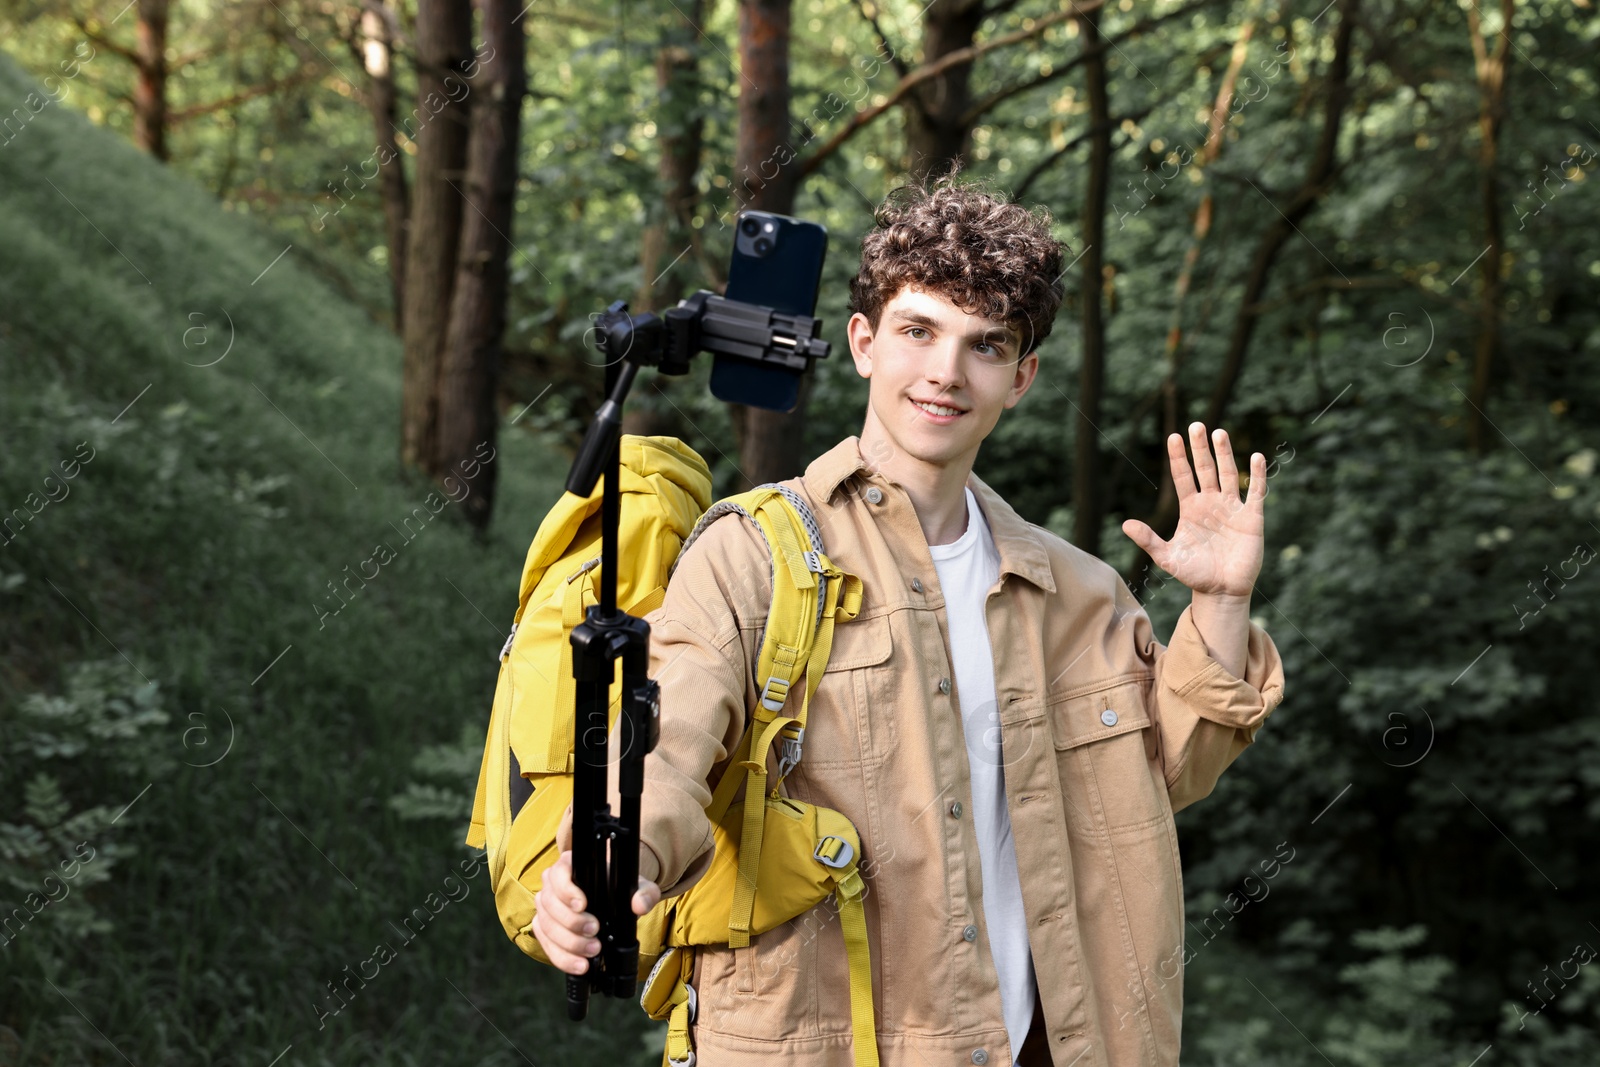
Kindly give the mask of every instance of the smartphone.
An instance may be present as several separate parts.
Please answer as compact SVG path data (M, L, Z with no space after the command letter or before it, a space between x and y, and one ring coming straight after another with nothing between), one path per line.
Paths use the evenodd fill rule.
M827 243L827 230L819 224L769 212L748 210L741 213L735 227L735 239L724 297L745 303L769 307L789 314L814 315ZM786 412L793 411L798 404L801 374L781 367L770 367L736 357L716 354L710 382L712 394L722 400Z

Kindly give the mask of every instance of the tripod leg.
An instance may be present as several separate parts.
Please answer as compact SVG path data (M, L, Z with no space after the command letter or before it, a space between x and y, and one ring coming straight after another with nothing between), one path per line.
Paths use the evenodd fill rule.
M609 821L607 801L607 710L609 686L602 680L612 672L599 670L589 660L595 656L607 665L603 642L586 640L591 632L582 624L574 630L574 674L577 679L575 698L572 851L573 881L585 898L586 908L598 920L603 935L612 919L606 874L607 860L603 824ZM591 958L588 973L567 976L568 1017L576 1021L585 1018L590 991L602 982L604 952Z

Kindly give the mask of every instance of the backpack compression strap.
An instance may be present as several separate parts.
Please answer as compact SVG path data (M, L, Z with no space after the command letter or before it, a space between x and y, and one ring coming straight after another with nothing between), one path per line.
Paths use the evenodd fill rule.
M860 857L850 854L849 842L837 834L831 832L820 840L814 855L818 861L835 868L835 893L848 960L854 1060L856 1067L878 1067L872 994L870 955L863 901L865 885L858 866ZM826 830L831 826L841 834L854 830L842 814L830 809L818 808L819 830Z

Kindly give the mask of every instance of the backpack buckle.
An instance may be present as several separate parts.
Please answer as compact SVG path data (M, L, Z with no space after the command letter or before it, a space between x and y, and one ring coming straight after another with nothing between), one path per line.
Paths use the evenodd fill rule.
M820 560L820 553L816 550L804 552L804 558L809 570L819 574L823 573L823 569Z
M598 556L586 562L566 578L566 583L570 584L575 580L601 564L602 560L602 556Z
M688 1022L692 1024L695 1020L697 1015L697 994L694 986L685 981L684 986L688 993ZM691 1047L686 1058L681 1060L673 1059L668 1055L666 1060L670 1067L695 1067L697 1059L695 1050Z
M799 727L792 738L786 732L781 738L781 748L778 766L778 774L780 778L785 777L801 760L803 752L803 743L804 727Z
M849 841L832 835L828 835L819 840L813 857L826 866L836 869L840 869L848 865L854 857L854 850ZM824 850L831 846L836 846L831 848L828 855L824 855Z
M767 710L776 712L782 709L790 686L775 674L768 679L760 695L760 703ZM774 693L774 686L779 690Z

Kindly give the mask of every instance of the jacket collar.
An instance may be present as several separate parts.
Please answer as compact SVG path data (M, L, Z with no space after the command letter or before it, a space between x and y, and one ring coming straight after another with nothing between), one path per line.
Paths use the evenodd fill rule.
M1026 521L994 490L973 473L969 473L967 485L972 488L987 521L1000 558L1000 576L1011 573L1021 576L1047 592L1054 593L1057 589L1046 548L1036 527ZM844 439L810 463L801 479L812 499L832 507L840 487L851 476L860 473L869 481L893 484L869 466L860 452L858 435L853 435Z

